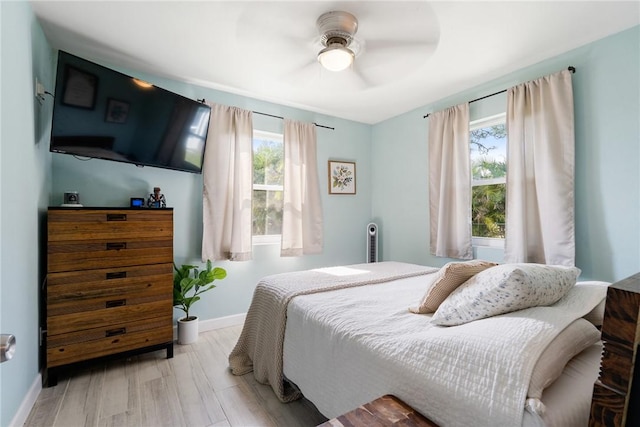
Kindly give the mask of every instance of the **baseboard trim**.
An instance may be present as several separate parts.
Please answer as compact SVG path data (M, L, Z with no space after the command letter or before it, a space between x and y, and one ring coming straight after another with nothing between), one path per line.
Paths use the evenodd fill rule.
M38 373L22 402L18 410L9 424L10 427L20 427L24 425L42 389L42 377L41 373Z
M239 314L233 315L212 319L203 320L199 321L199 331L201 332L229 327L233 326L242 325L246 318L246 313Z
M242 325L244 322L246 317L246 313L242 313L240 314L232 315L218 318L202 320L199 321L199 333L217 329L226 328L226 327ZM177 339L177 327L175 324L173 328L174 334L174 339Z

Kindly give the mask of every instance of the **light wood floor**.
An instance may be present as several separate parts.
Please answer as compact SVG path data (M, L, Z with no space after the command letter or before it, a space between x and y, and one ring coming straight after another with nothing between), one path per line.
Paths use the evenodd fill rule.
M198 342L190 345L174 345L174 358L167 360L165 350L124 359L101 363L69 373L61 372L57 386L43 389L25 424L30 427L53 426L63 427L86 426L243 426L314 426L327 420L307 400L301 400L286 404L280 403L270 387L256 383L252 373L237 378L229 372L227 358L241 332L241 325L201 333Z

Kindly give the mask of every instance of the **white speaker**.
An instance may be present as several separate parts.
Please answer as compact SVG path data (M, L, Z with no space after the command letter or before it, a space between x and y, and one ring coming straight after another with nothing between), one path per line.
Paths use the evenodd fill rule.
M367 226L366 253L366 262L371 263L378 262L378 228L377 224L373 223L369 223Z

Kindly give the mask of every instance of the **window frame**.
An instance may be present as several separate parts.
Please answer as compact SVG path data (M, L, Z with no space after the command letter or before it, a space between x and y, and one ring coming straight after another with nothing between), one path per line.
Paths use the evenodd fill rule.
M469 132L480 128L487 127L499 124L506 124L506 112L470 121L469 126ZM472 235L472 246L477 247L500 248L504 249L505 242L505 238L485 237L477 237ZM471 180L471 191L473 191L473 187L482 185L505 184L506 188L506 175L505 177L482 180ZM508 146L508 139L507 141L507 148Z
M254 235L252 229L252 245L256 246L261 245L277 245L281 244L281 234L258 235ZM284 135L280 133L265 131L253 128L252 139L268 139L280 142L282 143L283 155L284 153ZM263 191L280 191L284 192L284 185L264 184L256 184L252 182L252 194L254 190ZM253 213L253 206L252 208L252 215ZM253 148L252 150L252 156L253 154ZM252 177L253 175L253 169L252 171Z

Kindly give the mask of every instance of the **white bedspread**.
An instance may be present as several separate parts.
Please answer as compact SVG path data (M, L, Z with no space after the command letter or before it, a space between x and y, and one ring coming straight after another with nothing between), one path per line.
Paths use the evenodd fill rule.
M397 279L435 273L437 268L397 262L383 262L377 263L325 268L265 276L256 287L243 329L236 345L229 356L229 364L233 374L240 375L253 371L255 379L262 384L270 384L279 399L283 402L295 400L301 397L299 392L293 389L284 381L283 370L283 345L286 323L287 306L293 297L349 287L363 286L390 281Z
M418 276L393 282L295 297L289 304L284 344L284 373L326 417L334 417L385 394L395 395L442 426L521 426L529 378L537 359L548 343L573 320L587 313L605 297L606 287L575 286L567 296L553 306L534 308L454 327L431 326L430 316L409 313L407 308L420 299L427 287L427 277Z

